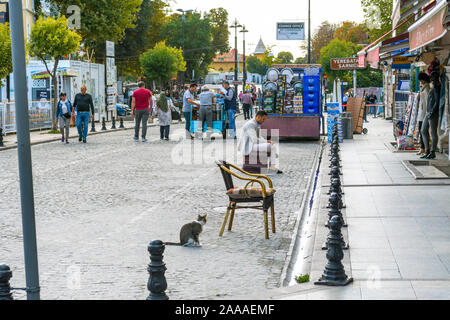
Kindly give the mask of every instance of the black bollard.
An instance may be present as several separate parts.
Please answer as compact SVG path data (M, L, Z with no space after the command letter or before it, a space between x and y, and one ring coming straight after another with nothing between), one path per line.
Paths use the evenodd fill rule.
M167 269L163 261L163 255L165 248L165 244L161 241L157 240L150 243L148 250L150 254L150 263L147 270L149 272L150 276L147 287L151 294L147 298L147 300L169 300L169 297L164 293L167 288L167 282L165 276L165 272Z
M0 128L0 147L3 147L4 146L3 139L3 130L4 129Z
M112 117L112 125L111 130L115 130L116 128L116 124L115 117Z
M330 161L331 164L330 164L329 168L336 167L342 168L342 166L340 164L340 159L338 158L339 157L333 156Z
M102 117L102 126L101 130L104 131L106 131L107 130L106 125L105 117Z
M336 166L334 166L333 168L332 166L331 172L328 174L331 175L331 179L339 178L342 174L340 168Z
M91 128L90 132L96 132L95 123L95 119L92 119L91 124Z
M328 193L326 194L331 195L332 192L342 195L344 195L344 192L343 192L341 183L340 178L332 178L331 181L330 189Z
M119 128L122 129L126 128L124 126L123 118L120 118L120 124Z
M346 223L344 221L341 211L344 207L342 201L342 196L337 193L332 193L329 200L329 204L326 208L331 209L329 212L328 216L330 221L333 216L339 216L342 220L344 226L347 227ZM325 226L329 227L328 226L329 222L327 222Z
M0 300L13 300L12 292L11 291L10 282L9 282L12 277L12 272L9 267L10 266L4 265L0 265Z
M341 219L337 216L333 216L330 222L330 232L327 239L328 250L326 255L328 262L325 268L324 272L322 276L319 280L315 282L315 285L340 286L345 286L353 282L353 279L348 277L345 272L342 262L344 255L341 242L342 235L341 232L342 224Z

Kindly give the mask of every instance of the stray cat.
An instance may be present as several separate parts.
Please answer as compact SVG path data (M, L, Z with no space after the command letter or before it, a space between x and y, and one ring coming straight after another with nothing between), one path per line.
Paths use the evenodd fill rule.
M180 243L165 242L165 245L179 246L192 247L200 247L199 235L203 231L203 227L207 221L207 214L205 215L199 215L197 221L194 221L183 226L180 231Z

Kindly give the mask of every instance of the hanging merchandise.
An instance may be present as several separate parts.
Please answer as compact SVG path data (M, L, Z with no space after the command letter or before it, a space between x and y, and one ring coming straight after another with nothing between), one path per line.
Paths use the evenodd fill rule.
M277 84L273 82L266 82L263 86L263 110L268 113L274 113L276 108L276 100L277 88Z
M274 82L278 81L280 73L277 69L269 69L266 75L267 80L273 82Z
M410 120L408 126L408 130L407 135L412 136L414 136L416 131L418 128L418 123L417 119L419 106L420 98L420 94L418 93L414 93L414 100L410 116Z
M294 72L290 69L286 69L288 68L284 69L283 69L281 73L282 75L286 76L286 81L289 85L291 83L294 77Z

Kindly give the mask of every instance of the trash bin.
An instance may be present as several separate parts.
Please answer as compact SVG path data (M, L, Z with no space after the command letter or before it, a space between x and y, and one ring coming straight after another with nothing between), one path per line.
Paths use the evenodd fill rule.
M342 120L343 132L343 138L346 139L353 139L353 126L352 113L342 113L341 116Z

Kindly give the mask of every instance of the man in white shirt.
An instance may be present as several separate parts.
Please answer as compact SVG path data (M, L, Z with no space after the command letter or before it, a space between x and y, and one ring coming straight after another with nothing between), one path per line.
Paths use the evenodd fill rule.
M260 136L260 127L265 121L267 117L267 113L264 111L259 111L254 119L248 121L242 129L242 131L238 145L238 149L245 157L250 156L250 164L256 164L258 155L260 159L265 159L270 152L270 170L271 170L280 174L284 173L277 168L276 169L275 164L278 157L278 147L275 143Z

